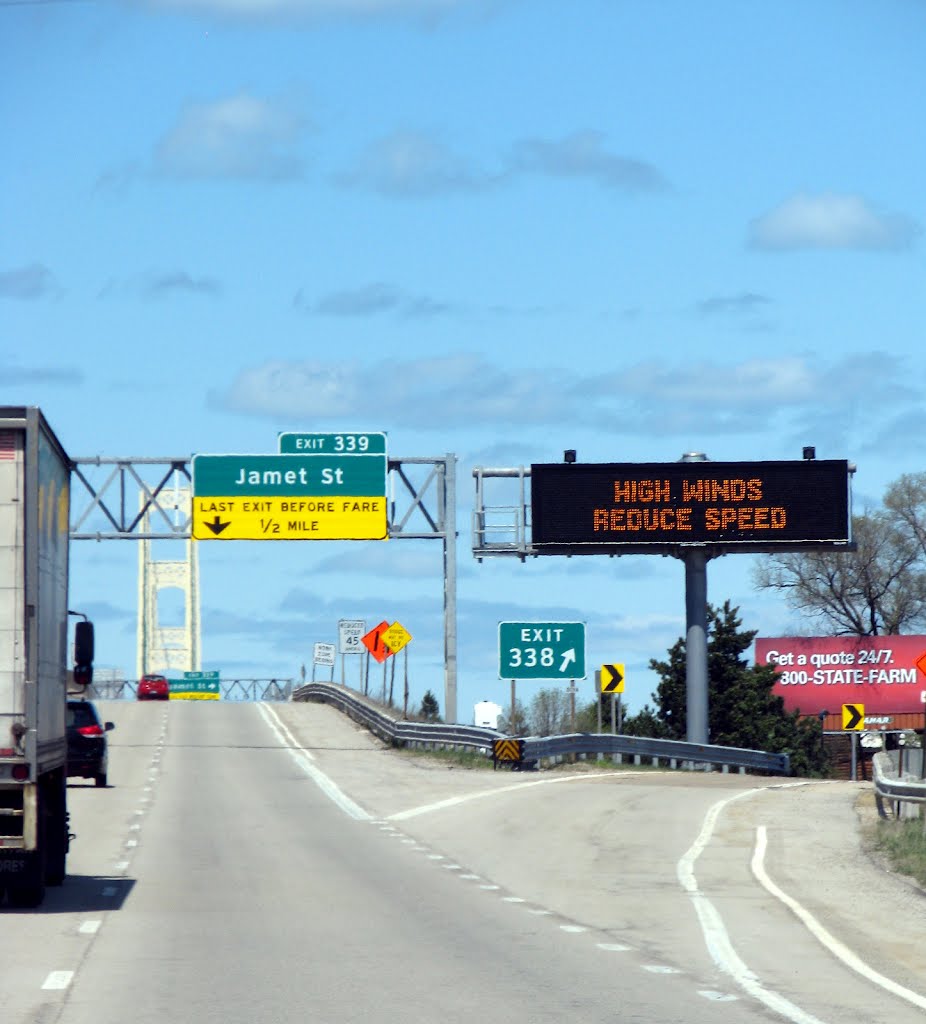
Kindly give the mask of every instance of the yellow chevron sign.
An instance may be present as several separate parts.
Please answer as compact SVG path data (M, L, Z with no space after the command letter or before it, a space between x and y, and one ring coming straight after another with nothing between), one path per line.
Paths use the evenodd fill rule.
M625 668L623 663L603 664L600 670L600 693L624 693Z
M520 762L523 758L523 740L513 739L501 739L493 741L493 759L496 761L513 761Z
M850 731L860 731L865 729L865 713L864 704L842 704L842 729Z

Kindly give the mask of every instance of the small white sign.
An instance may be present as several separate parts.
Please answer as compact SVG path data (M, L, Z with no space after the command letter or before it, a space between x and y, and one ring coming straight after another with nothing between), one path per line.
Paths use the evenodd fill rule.
M333 666L335 662L335 644L315 642L314 647L314 662L316 665Z
M361 654L365 650L361 639L367 632L365 620L339 620L338 624L339 636L339 642L338 649L340 654Z

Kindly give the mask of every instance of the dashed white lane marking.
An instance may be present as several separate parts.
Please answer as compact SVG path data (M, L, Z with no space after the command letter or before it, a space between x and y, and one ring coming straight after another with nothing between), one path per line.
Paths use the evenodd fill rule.
M878 973L833 935L801 904L778 887L767 874L764 865L764 859L767 846L767 831L765 825L757 828L757 839L751 865L753 873L763 887L792 911L822 945L851 969L869 981L921 1009L926 1009L926 997L909 989Z
M303 772L313 780L327 797L349 816L356 820L371 821L373 817L341 791L339 787L313 763L315 758L309 751L300 746L280 719L277 713L266 704L258 703L258 709L283 746Z
M114 871L118 874L127 871L130 865L128 861L122 861L114 864Z
M649 965L644 965L643 968L646 972L663 975L670 975L683 973L680 969L666 965L651 964Z
M526 901L522 898L514 896L503 897L503 902L506 902L514 904L522 904Z
M566 933L575 934L586 932L588 930L585 926L571 925L560 925L560 930Z
M750 789L717 802L709 810L703 822L701 831L694 843L677 864L677 877L682 887L689 895L696 911L708 951L718 968L731 976L737 985L766 1006L795 1024L822 1024L819 1018L803 1010L778 993L766 988L736 953L719 913L709 899L699 888L694 872L694 864L709 842L719 814L730 803L758 793L761 789Z
M128 839L125 843L126 848L134 848L138 846L138 840L134 839Z
M698 995L709 1000L717 1002L727 1002L738 1001L738 996L711 990L698 990Z
M491 884L483 884L479 886L479 888L486 891L497 891L501 888L497 885Z
M89 920L82 923L79 928L79 933L91 935L96 933L100 927L102 922L99 920Z
M624 952L631 951L633 947L627 945L615 943L598 943L597 948L607 952Z
M73 978L74 972L70 971L59 970L50 972L41 986L42 990L62 990L67 988L70 984Z

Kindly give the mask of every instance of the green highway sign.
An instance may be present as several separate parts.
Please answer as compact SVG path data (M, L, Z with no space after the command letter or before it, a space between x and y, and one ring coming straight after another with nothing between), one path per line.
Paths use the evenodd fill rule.
M499 627L499 679L543 679L566 680L586 678L585 635L585 622L500 622Z
M388 536L386 485L388 467L385 451L372 454L346 454L318 451L308 454L218 455L194 455L191 461L193 486L192 535L195 540L385 540Z
M196 455L192 459L193 497L234 497L365 496L386 496L386 455L380 454L359 458L336 455L279 454L261 455Z
M170 678L169 683L170 695L171 699L221 699L219 671L190 671L183 673L183 679Z
M326 455L381 455L386 453L386 433L331 432L327 433L311 432L284 432L279 434L279 449L280 453Z

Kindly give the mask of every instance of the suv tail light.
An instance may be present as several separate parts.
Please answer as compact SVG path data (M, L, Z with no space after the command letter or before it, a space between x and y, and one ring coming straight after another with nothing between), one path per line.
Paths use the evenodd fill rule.
M103 735L103 729L98 725L94 724L92 725L84 726L78 728L78 732L82 735L87 736L99 736Z

